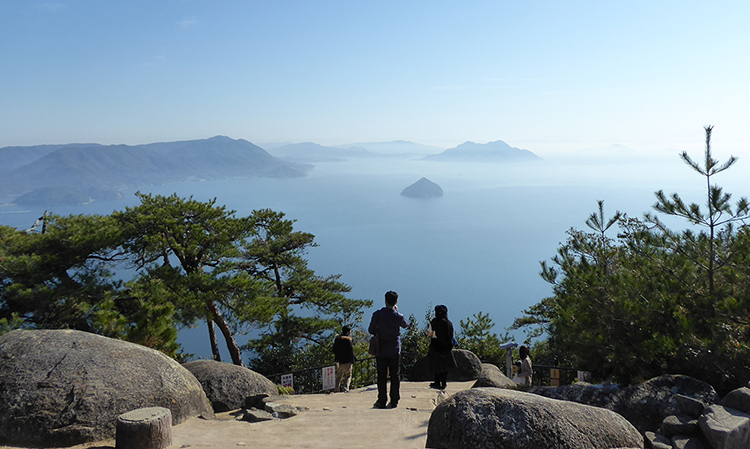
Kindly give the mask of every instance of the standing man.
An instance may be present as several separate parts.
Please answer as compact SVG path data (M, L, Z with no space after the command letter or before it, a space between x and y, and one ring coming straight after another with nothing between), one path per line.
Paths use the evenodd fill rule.
M343 326L341 335L336 336L333 347L334 356L337 368L336 373L336 377L335 392L348 392L350 386L352 375L352 365L356 358L354 352L351 334L351 328L348 326Z
M368 330L370 334L378 336L379 348L376 357L378 398L373 407L386 409L388 372L390 374L390 402L387 408L396 408L400 399L400 355L401 351L400 342L400 328L407 328L408 324L403 315L399 313L397 308L398 294L393 291L387 291L385 295L385 307L373 313Z

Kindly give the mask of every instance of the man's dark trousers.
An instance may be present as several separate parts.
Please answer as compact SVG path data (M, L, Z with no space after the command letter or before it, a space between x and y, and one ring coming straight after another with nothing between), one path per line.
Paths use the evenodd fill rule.
M390 400L392 405L398 404L400 397L400 354L395 354L376 358L377 371L378 403L385 406L387 399L387 384L388 374L390 371L390 379L391 383L390 390Z

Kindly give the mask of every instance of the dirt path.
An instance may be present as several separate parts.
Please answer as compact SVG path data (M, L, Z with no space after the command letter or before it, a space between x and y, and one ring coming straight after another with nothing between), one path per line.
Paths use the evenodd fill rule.
M169 449L188 448L215 448L219 449L256 448L322 448L421 449L425 447L429 419L439 392L428 387L429 382L401 382L401 400L397 409L373 409L377 393L375 386L364 387L347 393L285 396L276 402L310 409L292 418L256 423L240 421L233 412L219 414L217 420L204 420L194 417L172 428L173 442ZM75 446L75 449L110 449L115 447L115 440L110 440L92 444ZM445 394L451 395L461 390L470 388L474 381L449 383Z

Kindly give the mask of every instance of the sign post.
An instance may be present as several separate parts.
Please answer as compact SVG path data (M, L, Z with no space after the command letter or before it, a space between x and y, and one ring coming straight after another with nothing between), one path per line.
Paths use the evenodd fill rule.
M551 386L556 387L560 385L560 370L556 368L551 368L550 371Z
M335 389L336 371L336 366L328 366L322 368L322 380L323 390L331 390Z
M281 377L281 383L282 387L293 389L293 374L289 373L291 374L283 374Z
M514 374L513 367L513 349L519 345L516 343L508 343L500 346L500 348L506 350L506 376L510 379L512 379Z

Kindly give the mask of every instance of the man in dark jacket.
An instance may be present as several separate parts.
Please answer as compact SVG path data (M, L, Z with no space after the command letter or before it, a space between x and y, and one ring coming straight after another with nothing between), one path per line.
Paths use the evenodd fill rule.
M351 328L348 326L343 326L341 335L337 335L334 342L333 349L335 360L337 366L336 377L335 392L348 392L350 386L352 375L352 365L356 358L354 352L351 334Z
M398 294L393 291L388 291L385 295L385 307L377 311L373 315L368 329L369 333L378 336L379 344L378 353L376 357L377 373L378 398L373 407L386 409L388 372L391 380L389 408L396 408L400 399L400 332L400 328L407 328L408 324L403 315L399 313L397 308Z

